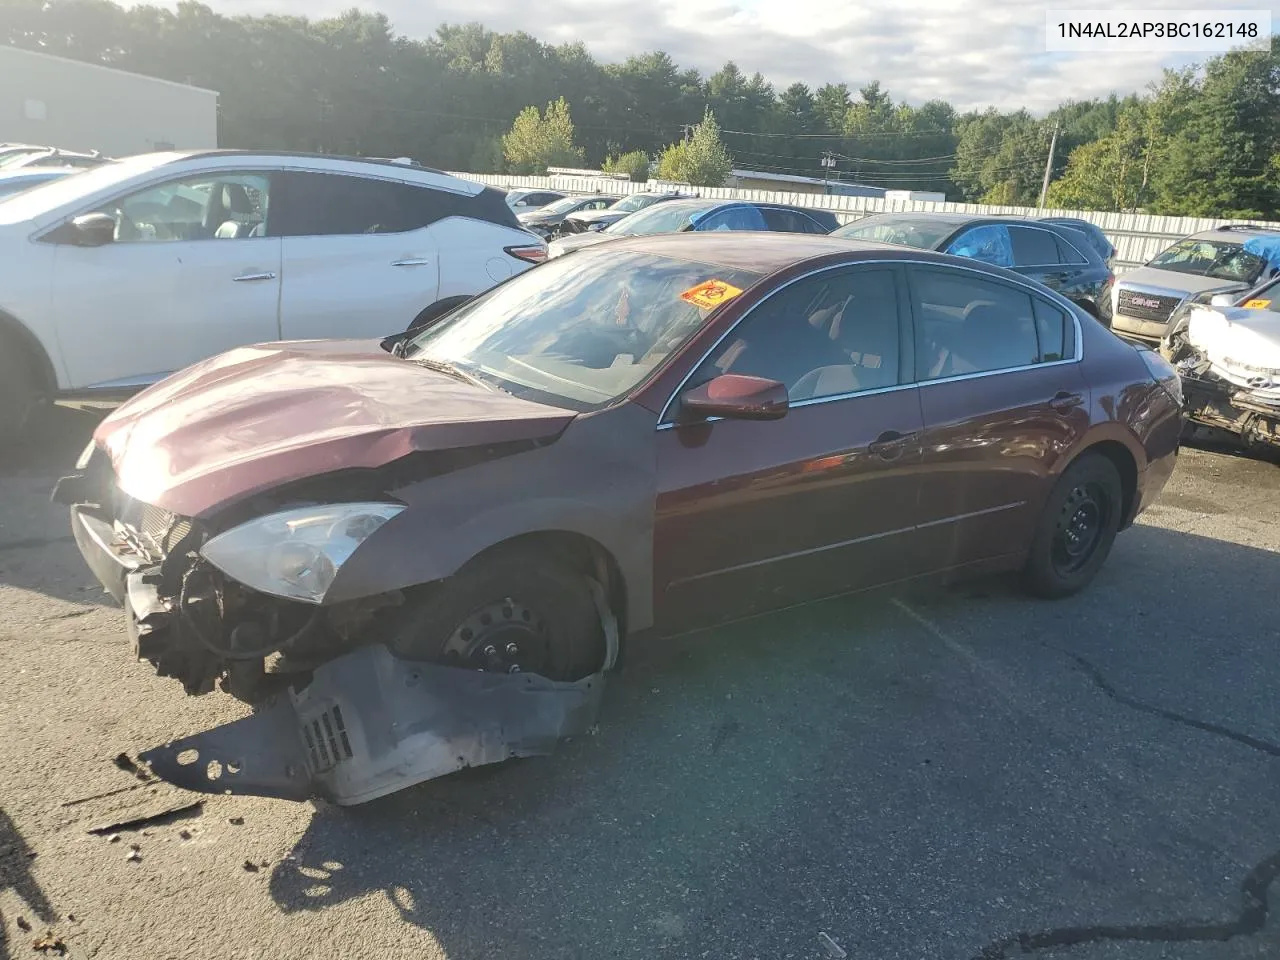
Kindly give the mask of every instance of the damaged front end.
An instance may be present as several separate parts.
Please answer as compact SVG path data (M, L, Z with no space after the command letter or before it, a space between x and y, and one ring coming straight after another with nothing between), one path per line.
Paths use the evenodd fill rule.
M402 590L336 603L322 602L338 566L402 506L390 503L275 503L265 515L254 509L212 521L177 516L122 493L101 450L90 449L78 465L79 473L60 482L53 498L70 505L73 533L84 557L109 593L122 603L135 655L197 696L219 688L256 707L252 716L140 753L157 776L185 789L301 800L319 796L344 806L363 802L466 767L550 753L561 738L583 733L594 724L603 691L603 675L617 660L620 632L601 584L588 579L606 643L601 670L575 682L552 680L512 663L497 673L427 662L397 642L396 614L407 598Z
M1246 445L1280 449L1280 312L1242 307L1200 307L1192 310L1185 322L1167 336L1160 352L1175 366L1181 378L1187 418L1194 423L1233 433Z

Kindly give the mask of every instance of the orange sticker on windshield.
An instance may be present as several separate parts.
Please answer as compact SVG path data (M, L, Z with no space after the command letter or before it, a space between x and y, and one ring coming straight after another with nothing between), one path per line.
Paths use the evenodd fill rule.
M1254 309L1265 309L1269 307L1271 303L1271 300L1265 299L1252 299L1243 304L1243 308Z
M693 287L680 294L681 299L703 309L712 309L740 295L743 291L739 288L720 280L710 280Z

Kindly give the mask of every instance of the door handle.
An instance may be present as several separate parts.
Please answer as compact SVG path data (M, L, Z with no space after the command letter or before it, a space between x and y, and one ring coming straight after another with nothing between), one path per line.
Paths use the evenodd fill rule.
M891 430L884 432L868 445L868 451L885 460L893 460L898 458L907 444L917 439L918 434L914 432L906 434Z
M261 272L259 273L249 273L234 277L232 282L247 282L267 280L274 280L276 276L275 272Z
M391 262L392 266L400 267L428 265L432 262L429 258L407 258Z
M1071 393L1067 391L1060 391L1049 401L1049 405L1055 410L1061 412L1065 412L1073 408L1082 404L1084 399L1082 395L1077 393Z

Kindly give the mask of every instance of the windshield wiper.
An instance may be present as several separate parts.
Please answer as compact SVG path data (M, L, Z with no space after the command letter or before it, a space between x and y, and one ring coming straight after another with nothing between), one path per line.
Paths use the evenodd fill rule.
M415 355L405 358L413 362L435 372L441 373L471 384L489 389L490 385L483 380L453 364L443 361Z

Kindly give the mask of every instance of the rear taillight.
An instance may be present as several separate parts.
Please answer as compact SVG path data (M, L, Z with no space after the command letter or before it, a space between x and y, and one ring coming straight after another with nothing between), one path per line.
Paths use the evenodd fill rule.
M529 245L511 246L504 248L504 252L517 259L527 262L537 264L544 262L548 255L546 244L527 244Z

